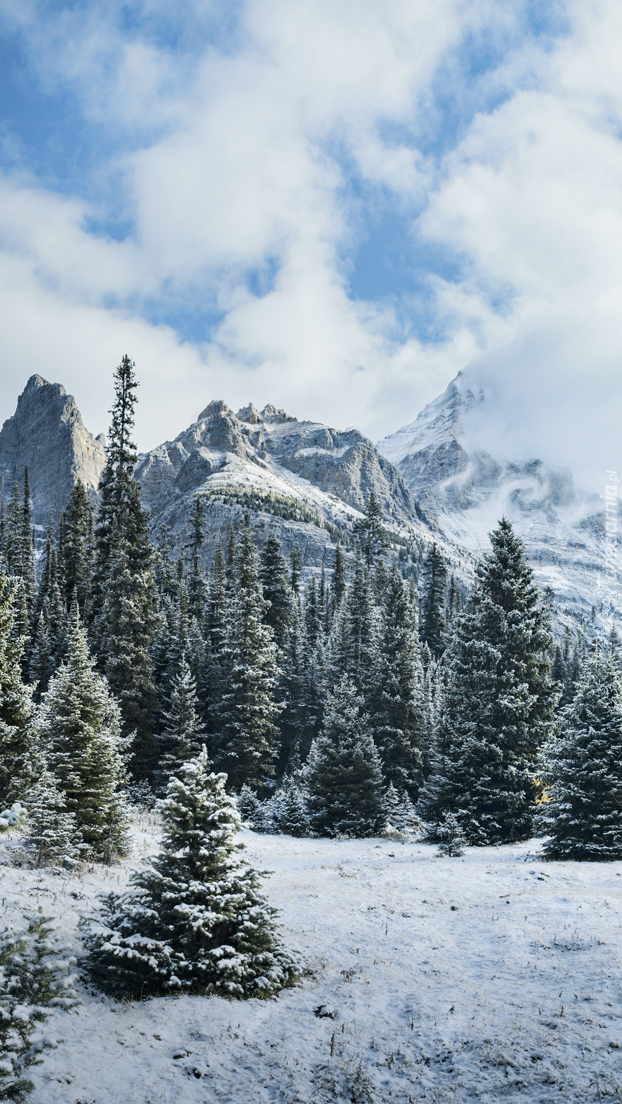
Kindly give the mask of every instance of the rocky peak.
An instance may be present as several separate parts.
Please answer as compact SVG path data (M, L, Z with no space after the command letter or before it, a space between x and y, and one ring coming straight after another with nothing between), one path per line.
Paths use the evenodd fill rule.
M200 421L210 418L220 413L231 413L230 409L224 401L220 400L214 400L208 404L200 414L197 420Z
M25 466L29 470L35 525L46 526L51 515L58 516L66 506L75 482L80 479L94 498L106 459L104 434L95 438L85 427L73 396L67 394L63 385L46 381L41 375L31 376L18 400L16 413L5 422L0 433L0 473L6 494L10 494L14 482L22 483Z

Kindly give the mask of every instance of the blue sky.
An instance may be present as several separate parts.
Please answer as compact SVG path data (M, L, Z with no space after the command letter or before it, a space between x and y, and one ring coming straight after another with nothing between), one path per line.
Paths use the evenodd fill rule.
M622 16L615 3L496 3L477 0L298 0L129 2L0 0L0 280L5 308L0 326L0 413L9 415L28 375L35 370L72 390L93 431L105 429L112 369L125 351L135 358L142 383L138 436L142 448L174 435L211 399L274 404L337 425L356 424L375 439L407 422L462 368L497 391L505 448L575 465L585 476L615 462L613 423L603 411L604 395L619 397L622 154L622 84L618 61ZM550 429L553 400L561 428ZM492 444L499 425L481 431Z

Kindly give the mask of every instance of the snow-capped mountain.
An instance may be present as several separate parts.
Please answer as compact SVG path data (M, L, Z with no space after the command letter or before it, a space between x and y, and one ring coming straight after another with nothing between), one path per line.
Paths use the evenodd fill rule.
M157 527L165 525L175 534L187 526L194 496L199 493L210 505L205 518L208 533L225 532L231 523L238 521L247 507L251 509L254 525L260 530L274 529L287 554L295 542L306 566L320 566L340 533L345 534L364 506L368 493L374 490L389 524L403 530L424 529L416 519L413 501L398 470L376 451L375 445L356 430L339 431L320 424L299 420L269 405L260 412L251 404L235 413L222 401L211 402L188 429L141 457L135 474L141 485L141 493Z
M622 617L621 575L612 557L606 555L604 499L575 487L571 472L551 470L536 458L523 463L497 458L471 444L473 415L480 415L488 397L482 389L474 389L460 372L443 394L425 407L414 421L378 443L378 450L398 468L413 496L418 513L466 552L478 553L488 547L487 535L504 513L523 539L540 585L551 587L563 620L583 621L595 606L598 620L604 623ZM618 519L617 528L622 534L622 525ZM617 519L622 516L617 502Z

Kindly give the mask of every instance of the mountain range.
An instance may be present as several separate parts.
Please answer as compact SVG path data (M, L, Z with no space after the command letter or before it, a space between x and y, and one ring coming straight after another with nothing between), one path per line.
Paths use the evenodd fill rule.
M209 560L217 531L223 534L249 510L260 545L273 530L287 555L295 543L306 571L331 568L336 540L348 546L350 530L373 489L382 508L385 523L416 570L430 543L437 542L457 577L468 585L477 555L488 547L487 534L505 513L523 539L538 582L554 591L558 621L582 626L595 619L602 627L622 618L619 573L605 557L605 519L603 498L576 488L569 471L554 471L537 459L519 463L467 445L465 426L473 410L486 409L487 395L461 374L409 424L375 444L355 429L339 430L296 418L270 405L259 411L251 404L234 413L223 401L211 401L186 430L141 456L135 473L155 530L183 542L194 497L199 493L206 503L206 556ZM85 427L75 402L62 386L35 375L29 379L13 414L0 430L0 469L6 494L28 465L32 492L34 521L39 536L65 506L74 482L80 477L94 501L105 460L105 436L93 437Z

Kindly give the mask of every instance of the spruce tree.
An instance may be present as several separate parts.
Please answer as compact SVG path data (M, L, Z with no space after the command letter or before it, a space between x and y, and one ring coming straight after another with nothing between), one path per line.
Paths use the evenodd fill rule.
M277 724L280 708L274 697L277 675L277 649L270 629L265 623L265 604L258 575L257 559L248 519L236 556L234 580L228 599L225 620L225 636L222 647L222 668L225 678L223 696L217 708L218 729L214 741L214 757L217 765L228 772L230 787L238 790L245 782L261 793L265 788L267 780L272 777L278 750L278 731Z
M505 517L491 536L492 552L484 556L476 568L476 583L468 609L457 620L452 641L445 655L446 692L437 727L432 771L423 796L424 816L437 825L448 811L456 815L469 843L481 845L527 838L531 831L531 813L536 794L536 764L539 748L552 730L556 691L549 677L547 655L552 639L548 619L524 556L524 546L514 533Z
M52 863L60 859L74 855L78 849L79 835L74 815L66 811L66 800L53 775L44 767L37 781L26 797L28 813L27 834L24 842L27 850L31 853L34 865L38 867Z
M62 548L59 550L64 583L67 611L73 600L77 601L82 617L86 617L90 595L91 578L93 567L93 512L83 483L79 479L73 487L71 496L62 520Z
M67 949L54 933L50 919L40 915L32 918L26 931L18 932L6 930L0 934L0 1099L23 1104L34 1086L24 1075L29 1067L40 1063L41 1050L52 1045L45 1037L33 1038L40 1025L53 1009L69 1010L79 1003L74 990L74 978L67 973L73 959L67 955Z
M435 543L430 548L423 567L423 591L421 603L420 636L423 642L428 644L430 651L435 658L440 658L445 648L446 624L445 606L446 597L447 571L443 557Z
M213 992L230 997L267 996L288 984L295 974L294 962L278 945L274 924L275 912L258 893L258 875L238 854L243 847L234 840L241 824L234 800L225 791L226 775L210 774L206 748L199 757L184 765L179 777L171 778L163 806L163 848L149 868L132 874L130 891L121 897L109 896L101 920L87 937L88 969L95 983L118 997L139 997L168 992Z
M539 834L545 835L544 852L546 858L591 861L618 860L622 858L622 686L619 673L611 656L604 657L597 648L586 666L572 703L562 711L560 735L550 740L544 749L542 779L545 799L537 806L536 825Z
M188 581L188 588L189 610L191 616L195 617L198 623L202 623L205 615L205 608L207 597L207 586L201 550L205 540L205 505L202 495L195 495L190 520L190 537L187 545L190 556L190 569Z
M44 749L49 767L65 797L67 812L73 815L88 856L109 862L115 855L128 853L127 814L120 788L125 778L121 747L120 714L105 678L97 673L76 610L76 618L70 625L67 660L52 679L36 715L36 728L40 746Z
M341 546L338 542L335 549L335 556L330 588L330 605L331 621L340 606L345 595L346 591L345 563Z
M24 642L22 638L14 638L14 606L15 590L11 586L6 575L0 572L0 808L6 808L12 801L22 798L32 782L33 770L32 734L30 725L31 709L31 690L22 682L21 663Z
M353 529L353 534L368 571L376 564L389 546L389 537L382 525L382 510L376 496L375 492L371 491L366 502L363 517L355 522Z
M272 817L276 831L296 837L302 837L308 835L310 830L310 823L305 790L301 783L299 775L291 775L284 778L279 789L271 800L272 810Z
M115 401L111 410L112 422L108 437L107 461L100 483L100 503L95 534L95 552L89 611L91 638L98 660L99 669L105 674L120 704L124 737L132 737L132 773L138 781L148 779L155 766L156 747L153 728L156 700L151 649L157 629L157 594L153 566L153 553L148 528L148 517L141 504L139 487L133 477L138 452L130 436L133 425L137 383L132 362L125 355L114 374Z
M323 732L313 744L303 773L311 823L315 831L322 835L334 836L340 834L357 837L371 836L382 831L386 820L386 810L380 761L369 727L369 719L361 711L361 701L354 684L344 675L328 698L326 705Z
M267 604L265 616L266 622L270 627L280 653L286 648L292 607L292 590L289 583L287 563L280 550L280 543L271 532L261 554L259 576L262 587L264 600Z
M161 753L159 771L161 778L167 783L169 776L175 773L183 763L195 757L200 753L204 738L200 714L196 683L184 654L181 660L179 670L173 681L169 707L163 714L163 728L161 736Z
M425 740L424 674L419 654L416 616L396 562L394 562L385 595L381 624L373 667L373 678L368 703L375 741L379 751L385 776L400 792L416 798L423 780L423 751Z

